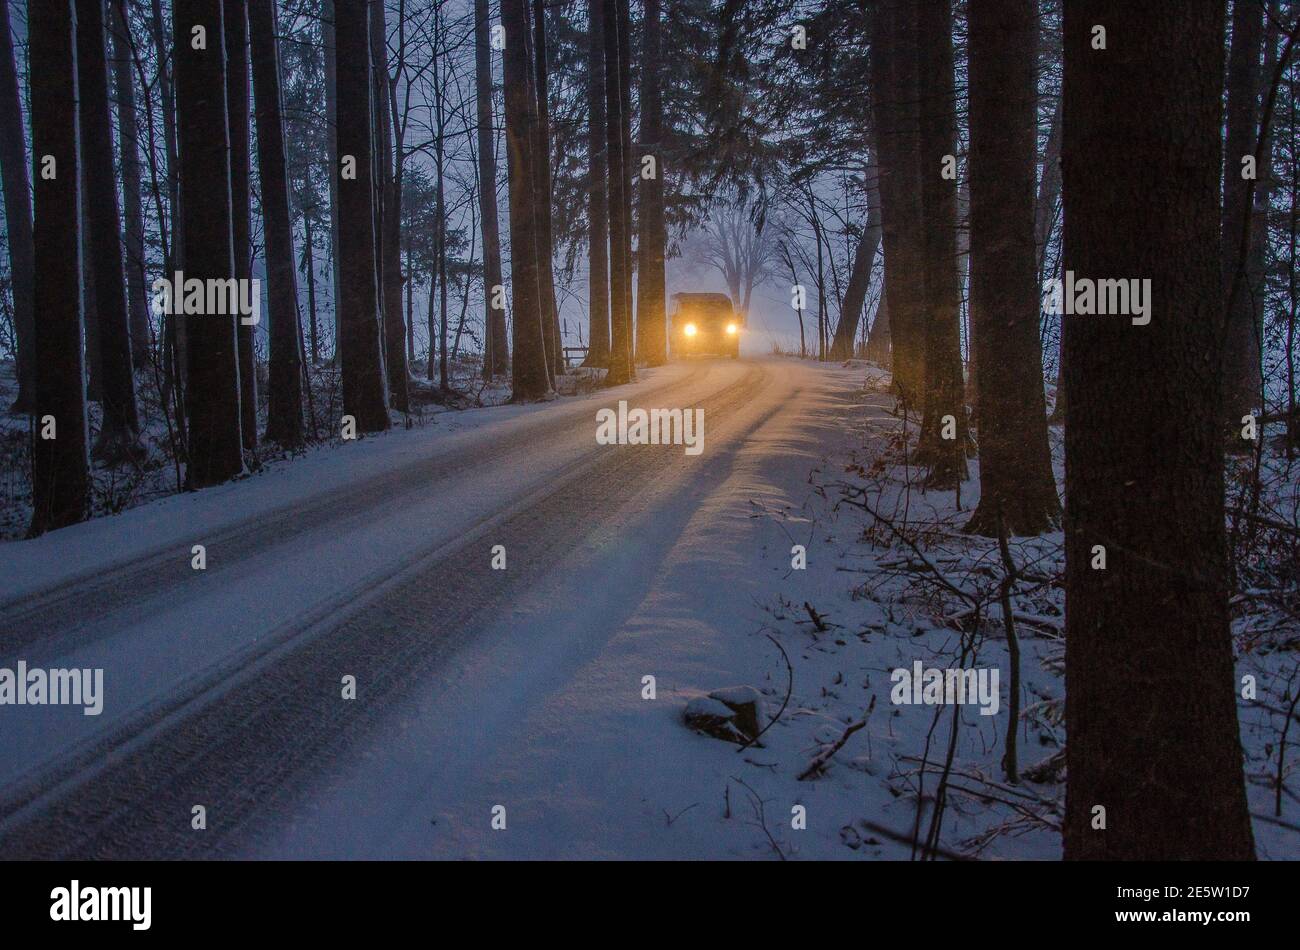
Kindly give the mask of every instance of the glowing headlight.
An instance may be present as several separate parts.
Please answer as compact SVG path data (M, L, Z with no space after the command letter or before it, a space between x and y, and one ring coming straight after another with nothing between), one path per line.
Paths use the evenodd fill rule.
M683 329L684 335L687 337L694 337L697 332L697 327L692 323L687 323Z
M726 333L729 335L736 335L738 331L736 324L732 323L728 323L726 327Z

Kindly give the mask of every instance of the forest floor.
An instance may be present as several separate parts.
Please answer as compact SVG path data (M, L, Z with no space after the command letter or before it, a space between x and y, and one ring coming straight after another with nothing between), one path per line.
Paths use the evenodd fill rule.
M0 735L0 856L109 856L904 859L933 853L988 858L1059 858L1063 789L1061 535L1012 540L1008 552L1025 579L1010 593L1021 653L1020 783L1002 773L1010 669L998 595L1005 568L996 542L960 533L978 494L978 467L958 493L925 491L911 458L916 431L896 416L884 374L867 365L772 360L671 364L617 390L578 394L549 404L442 414L430 425L361 440L214 490L172 497L1 550L1 665L104 667L105 713L33 706ZM1297 674L1296 577L1273 571L1281 541L1259 538L1234 630L1240 674L1257 676L1259 699L1238 703L1260 857L1300 857L1294 752L1278 748ZM594 411L626 399L631 405L704 408L705 451L692 458L679 446L595 446ZM890 675L919 661L927 668L969 667L1000 672L998 713L984 716L979 705L896 705ZM763 735L747 748L687 728L686 706L729 686L761 693ZM1266 454L1265 511L1295 514L1295 482L1285 461ZM207 543L208 570L190 571L191 543ZM494 545L505 546L506 570L490 569ZM356 700L341 699L340 681L355 675ZM193 805L205 806L207 829L192 829Z

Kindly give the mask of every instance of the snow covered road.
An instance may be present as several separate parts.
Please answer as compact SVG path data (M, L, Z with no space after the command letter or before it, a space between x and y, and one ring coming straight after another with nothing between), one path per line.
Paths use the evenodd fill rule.
M156 504L0 549L0 666L104 668L104 712L86 717L78 707L4 707L0 732L0 857L366 856L431 857L689 856L727 853L714 838L665 833L662 812L685 794L673 771L691 766L660 755L681 711L675 701L642 699L642 676L656 675L662 697L680 677L736 677L734 631L763 581L754 564L788 568L788 543L768 552L754 532L784 538L752 518L755 500L778 501L807 480L840 399L858 375L786 360L673 364L628 387L540 406L461 413L457 426L398 432L290 464L279 473ZM693 458L679 445L603 446L595 443L596 410L624 399L633 407L703 408L705 451ZM206 546L207 570L191 569L193 544ZM491 569L493 546L505 546L507 569ZM356 699L343 698L343 678L355 677ZM504 807L506 830L492 828L496 805Z

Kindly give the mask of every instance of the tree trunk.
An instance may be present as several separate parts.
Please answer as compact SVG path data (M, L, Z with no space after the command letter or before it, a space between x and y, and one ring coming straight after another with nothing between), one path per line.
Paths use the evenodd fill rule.
M1046 279L1047 254L1060 196L1061 179L1060 160L1062 112L1059 99L1054 109L1043 156L1043 166L1035 208L1035 231L1038 259L1037 277L1040 294ZM1058 334L1058 353L1056 377L1056 394L1050 419L1054 423L1064 421L1063 358L1063 334Z
M877 308L876 315L870 327L865 354L866 359L884 367L890 367L892 360L892 347L890 319L887 296L882 290Z
M884 261L884 290L890 321L894 388L905 411L919 412L925 371L923 342L924 306L923 243L918 148L914 7L903 0L878 0L872 25L871 56L874 108L879 159Z
M925 482L930 488L955 489L966 476L966 418L960 340L960 288L956 241L956 181L942 176L945 159L956 155L956 99L954 85L951 6L949 0L934 0L919 5L917 39L920 96L921 186L924 231L925 319L924 327L925 363L924 411L917 459L930 468ZM955 424L955 438L945 438L943 431L950 417Z
M623 154L620 40L619 0L604 0L602 10L603 18L605 74L606 146L608 165L608 185L610 257L611 347L607 385L619 385L632 380L632 344L629 282L630 278L630 222L627 217L624 193L631 185L625 176L626 167Z
M186 279L229 281L234 278L232 207L227 182L231 182L222 5L221 0L176 0L174 7L174 60L178 123L182 250ZM188 384L186 391L189 456L185 483L191 490L221 483L243 471L238 353L234 314L186 313Z
M627 323L628 377L635 380L635 354L633 272L634 255L632 250L633 238L632 183L634 162L631 135L631 33L629 0L617 0L619 66L617 75L619 84L622 161L622 215L626 231L626 253L623 257Z
M149 323L142 193L142 164L140 158L138 113L136 105L132 47L126 15L125 0L112 0L109 21L112 40L112 61L119 128L124 225L124 243L130 334L133 365L137 370L150 360L151 329Z
M252 252L251 248L250 121L248 34L246 0L224 0L225 42L227 61L227 107L229 119L233 252L236 278L243 284L251 279ZM242 313L237 328L240 374L242 435L244 448L251 450L257 446L257 399L254 342L255 327L244 322Z
M320 345L317 313L315 264L314 255L314 234L312 224L313 215L305 212L303 217L305 234L303 261L307 284L307 299L310 352L310 364L314 367L320 360Z
M654 158L654 176L647 179L644 167L639 176L640 225L637 291L637 356L648 366L662 365L667 359L665 250L666 244L664 193L665 158L663 144L661 85L662 81L660 0L646 0L644 13L640 108L641 163L647 155Z
M483 373L485 379L505 374L510 366L504 300L501 307L494 307L495 288L504 286L502 270L496 181L496 155L492 93L492 79L489 19L489 6L487 0L475 0L475 64L480 217L483 243L485 352Z
M328 177L330 220L330 254L334 315L334 361L339 361L342 327L341 315L342 297L342 264L340 250L339 163L337 103L338 78L337 74L336 13L334 0L321 0L321 26L323 49L324 95L328 167L334 170Z
M1080 0L1065 5L1063 172L1065 267L1080 279L1151 279L1150 324L1136 327L1127 316L1066 316L1067 410L1065 453L1067 798L1063 837L1065 858L1113 860L1241 860L1253 858L1253 840L1244 787L1229 620L1218 336L1222 308L1219 234L1224 7L1218 0L1191 0L1178 4ZM1105 52L1092 48L1094 24L1106 24L1111 47ZM1178 154L1178 174L1170 174L1169 157Z
M338 176L340 299L340 351L344 414L354 418L358 432L375 432L389 429L388 388L385 376L376 253L376 227L373 155L372 73L368 3L356 0L336 4L336 63L337 145L339 164L331 174Z
M553 267L551 142L549 110L549 96L545 7L543 0L532 0L533 11L535 91L537 102L536 147L534 168L537 179L537 212L536 237L539 265L539 289L543 311L543 325L549 370L553 377L563 372L562 345L555 294Z
M258 148L258 163L268 285L269 355L267 439L289 448L300 446L304 438L301 348L291 206L284 135L278 45L278 28L275 0L248 0Z
M81 166L88 214L84 223L92 259L82 265L93 274L94 297L97 320L101 402L103 410L101 430L92 450L92 457L111 466L142 456L134 380L120 218L118 211L116 170L109 99L106 35L103 0L77 0L75 7L77 15L78 92L81 141Z
M83 371L80 282L80 207L77 142L77 91L74 17L70 0L48 0L30 5L28 14L29 78L33 152L37 170L34 192L34 308L43 317L34 325L33 350L36 437L32 443L33 515L28 537L84 520L91 504ZM54 161L51 177L45 177L46 161ZM45 438L47 424L53 426L52 438Z
M372 0L372 54L375 60L376 96L377 102L376 119L379 131L379 161L376 165L382 190L384 211L382 223L382 268L385 363L392 407L401 412L410 412L408 387L409 374L405 350L405 327L402 309L400 244L401 238L401 148L395 145L396 131L393 126L391 77L388 72L386 34L386 18L383 0Z
M1039 336L1039 304L1034 216L1036 164L1036 70L1031 58L1008 56L1006 51L1031 45L1037 31L1035 0L969 0L970 232L970 304L972 351L979 370L977 378L981 498L965 530L996 538L1003 524L1008 535L1036 535L1058 526L1060 511L1050 457Z
M512 402L546 399L552 392L543 327L544 316L540 285L540 268L535 230L537 218L535 158L536 142L536 101L529 61L529 20L526 0L501 0L501 19L506 38L503 58L509 193L509 213L513 323Z
M871 167L871 154L868 150L868 174L871 178L868 188L867 217L863 233L855 250L852 267L840 311L840 315L831 346L830 359L835 360L847 360L853 357L859 322L862 315L876 254L881 238L880 203L875 171Z
M34 256L31 196L25 135L14 54L8 3L0 3L0 178L2 182L13 291L18 394L9 411L19 414L30 411L34 407L35 389Z
M610 350L609 245L608 235L609 215L607 188L608 160L606 135L603 0L588 0L588 144L589 296L589 317L590 325L588 353L583 365L589 367L604 367L608 365Z
M1223 352L1222 383L1225 422L1232 432L1239 431L1241 417L1260 402L1260 332L1249 280L1244 278L1250 254L1250 233L1247 218L1251 215L1249 181L1243 175L1243 158L1254 153L1258 131L1259 113L1258 99L1264 11L1259 0L1238 0L1233 4L1232 35L1227 74L1227 128L1223 164L1224 196L1222 212L1222 295L1231 305L1226 314L1226 345ZM1230 445L1245 447L1244 439L1230 439ZM1246 245L1242 245L1243 231L1247 234Z

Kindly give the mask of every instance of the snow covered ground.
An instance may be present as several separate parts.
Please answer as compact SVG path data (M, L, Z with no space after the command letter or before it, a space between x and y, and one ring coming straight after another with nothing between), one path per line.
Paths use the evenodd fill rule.
M1026 582L1016 598L1023 678L1019 763L1032 777L1010 786L1001 772L1010 673L998 606L984 603L1001 576L996 545L959 534L965 515L954 493L922 493L898 455L900 424L878 370L781 360L671 364L626 387L540 406L476 409L295 461L223 488L167 499L28 542L0 546L2 666L104 667L106 704L98 718L69 707L0 708L0 856L105 856L906 859L929 839L940 852L987 857L1057 858L1064 783L1053 758L1063 743L1060 590ZM629 405L705 409L705 452L692 458L679 446L597 446L596 408ZM928 669L962 665L1000 673L999 707L895 705L891 673L920 661ZM748 748L689 730L682 717L689 702L724 687L760 690L766 731ZM1270 759L1282 719L1242 705L1253 811L1271 815ZM1276 705L1295 648L1241 651ZM1047 578L1059 570L1059 535L1011 545L1022 572ZM1255 824L1261 857L1297 857L1300 835L1262 820ZM945 582L973 592L988 622L974 628ZM852 501L864 501L920 541L915 551ZM208 570L190 570L191 546L207 545ZM969 512L979 484L974 470L959 502ZM1296 823L1295 799L1284 795L1283 820ZM492 569L494 546L504 546L506 569ZM194 829L193 807L203 806L206 828ZM356 699L344 698L344 678L355 677Z

